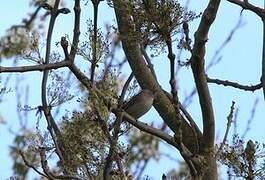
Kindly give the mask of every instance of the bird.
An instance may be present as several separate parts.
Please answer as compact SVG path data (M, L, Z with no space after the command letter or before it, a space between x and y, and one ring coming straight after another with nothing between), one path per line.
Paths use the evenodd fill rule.
M122 108L125 112L129 114L133 117L137 119L139 118L148 112L151 108L153 104L154 98L154 94L151 90L147 89L144 89L137 94L129 99L129 101L123 104Z

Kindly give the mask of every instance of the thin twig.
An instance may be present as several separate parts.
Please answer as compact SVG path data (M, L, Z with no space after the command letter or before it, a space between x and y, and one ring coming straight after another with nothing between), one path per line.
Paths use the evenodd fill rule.
M130 83L134 76L133 72L132 71L125 83L122 90L119 100L119 107L121 107L123 103L125 95L126 92L128 88Z
M70 54L70 61L72 61L73 62L75 58L77 52L79 40L80 32L80 12L81 14L80 0L75 0L74 11L75 15L74 24L74 28L73 33L74 33L71 47Z
M172 40L170 34L169 34L166 40L166 42L168 49L168 58L170 61L170 81L169 81L171 88L172 99L175 105L177 105L178 99L176 83L177 83L175 77L175 54L173 53L172 44ZM178 111L178 108L177 109Z
M231 104L229 115L227 117L227 124L225 134L222 142L216 153L216 157L218 157L219 156L221 151L222 151L225 144L228 136L229 130L231 126L233 118L234 108L235 103L236 102L232 101L232 106Z
M151 61L151 60L148 55L145 49L143 48L141 48L142 53L147 63L149 68L157 82L157 77L155 72L154 67Z
M63 165L65 163L64 158L62 153L62 149L59 144L57 139L60 135L61 133L51 114L51 109L47 101L47 84L49 72L49 70L44 70L43 75L41 89L42 109L44 113L48 126L47 128L52 138L56 148L56 153ZM51 48L51 43L54 26L56 19L58 15L58 9L60 1L61 0L56 0L54 4L54 6L50 11L51 16L50 19L46 43L46 48L45 59L44 64L49 64Z

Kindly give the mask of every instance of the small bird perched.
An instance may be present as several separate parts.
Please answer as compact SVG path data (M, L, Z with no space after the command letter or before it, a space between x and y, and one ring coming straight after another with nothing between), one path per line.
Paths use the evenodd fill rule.
M153 103L154 97L154 93L148 89L143 89L142 91L131 98L130 99L129 101L125 103L122 107L124 110L126 112L132 116L133 117L137 119L146 113L151 109Z

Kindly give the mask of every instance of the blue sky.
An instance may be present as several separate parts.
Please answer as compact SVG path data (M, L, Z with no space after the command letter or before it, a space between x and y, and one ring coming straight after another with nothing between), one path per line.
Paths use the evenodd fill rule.
M243 21L245 25L237 31L232 40L221 52L222 60L220 63L209 70L208 75L213 78L217 78L234 81L247 85L259 83L261 68L262 40L262 24L260 18L248 11L244 11L243 16ZM216 136L217 142L220 142L223 136L226 125L226 118L230 109L232 99L236 102L236 106L239 110L237 123L239 132L243 132L250 116L252 105L257 97L259 100L254 120L251 125L251 129L246 137L246 140L250 139L259 141L264 143L265 138L264 127L263 125L265 104L261 90L254 92L247 92L236 89L210 84L210 89L216 117ZM12 163L8 156L8 145L13 141L13 137L8 130L10 128L15 130L19 127L18 120L16 113L16 100L14 91L6 95L0 107L0 113L8 124L4 125L0 124L0 179L6 179L12 175L11 168ZM206 64L210 60L228 35L232 28L236 25L241 9L237 6L226 1L222 1L216 20L211 28L207 45L206 60ZM30 10L28 6L28 1L14 0L12 1L4 1L0 9L0 35L2 36L7 28L14 24L19 24ZM25 74L17 74L18 78L24 78L24 82L35 85L30 87L31 99L30 103L34 105L39 105L40 101L40 84L35 82L40 82L40 73L29 73ZM183 100L188 93L193 89L194 85L193 79L190 68L183 68L180 70L179 83L180 99ZM73 18L72 13L63 17L59 18L55 28L53 40L58 41L62 35L67 34L71 36L72 30L72 22ZM168 69L167 60L164 55L154 58L154 66L157 71L159 81L163 87L169 90L169 75L164 71ZM176 165L164 157L160 162L152 162L152 168L148 168L145 173L156 177L160 176L164 169L161 169L161 164L165 167L171 168ZM114 18L112 10L107 10L106 5L101 4L99 18L101 26L109 22L114 22ZM201 128L201 114L197 96L195 97L192 104L187 108ZM208 1L204 0L190 0L190 9L200 13L206 6ZM150 119L159 119L156 112L153 110L141 119L146 122ZM82 12L83 17L82 22L92 15L92 11L88 6ZM190 34L193 36L199 22L199 18L190 24ZM36 119L33 112L29 121L30 127L34 128ZM8 62L3 60L0 65L12 65ZM171 148L169 154L173 155L178 153ZM184 53L183 59L189 58L189 53ZM14 75L10 85L14 85L16 79ZM261 6L263 5L257 1L250 1ZM72 2L67 4L70 9L72 9ZM65 106L71 108L70 104ZM6 76L1 74L1 78Z

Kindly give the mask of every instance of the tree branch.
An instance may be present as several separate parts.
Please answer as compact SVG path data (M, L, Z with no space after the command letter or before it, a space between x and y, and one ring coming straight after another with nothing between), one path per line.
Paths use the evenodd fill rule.
M162 131L159 129L154 128L148 125L147 124L137 120L128 114L129 113L123 112L123 119L137 128L142 131L152 135L156 137L160 138L173 146L177 148L179 148L178 144L175 142L173 137L166 134ZM116 110L114 113L118 113Z
M198 93L202 114L203 120L203 141L206 142L201 145L203 145L202 150L212 150L214 146L215 130L215 124L213 108L210 94L207 83L204 64L206 63L204 58L205 54L205 45L208 39L208 33L211 25L215 19L220 2L220 0L211 0L209 3L202 16L202 18L198 28L195 34L195 41L194 46L192 51L191 64L192 69L195 82Z
M71 64L73 65L69 66L69 68L76 77L81 83L81 84L85 86L88 90L91 89L92 85L90 80L83 74L85 73L82 73L78 67L75 66L77 65Z
M77 52L79 40L80 32L80 12L81 14L80 0L75 0L74 10L75 14L74 27L74 33L73 37L72 44L70 52L70 60L73 62L75 58L75 56Z
M254 92L254 91L262 88L262 84L261 83L254 85L242 85L236 82L232 82L227 80L224 80L214 79L207 77L207 82L210 83L214 83L220 85L233 87L239 89L245 90L246 91L250 91Z
M148 55L145 49L142 47L141 50L144 57L147 63L149 68L153 75L157 82L157 77L152 63L151 60Z
M42 109L43 111L48 125L47 128L52 138L56 148L56 152L62 164L64 165L65 161L62 152L62 147L60 146L57 138L59 137L61 133L55 121L52 116L50 106L48 105L47 98L47 84L49 72L49 70L44 70L43 75L41 89ZM56 19L58 16L58 9L60 1L61 0L56 0L54 4L54 6L50 11L51 16L50 19L46 43L46 48L45 59L44 64L48 65L49 64L51 48L51 43L54 26Z
M64 60L63 61L50 64L33 65L29 66L12 67L6 67L0 66L0 73L4 73L17 72L21 73L25 72L38 71L42 71L54 69L58 69L60 68L69 66L71 63L70 61Z
M256 6L255 6L248 2L248 0L227 0L228 2L236 4L240 6L244 9L249 10L255 13L261 18L263 19L265 16L265 10Z

